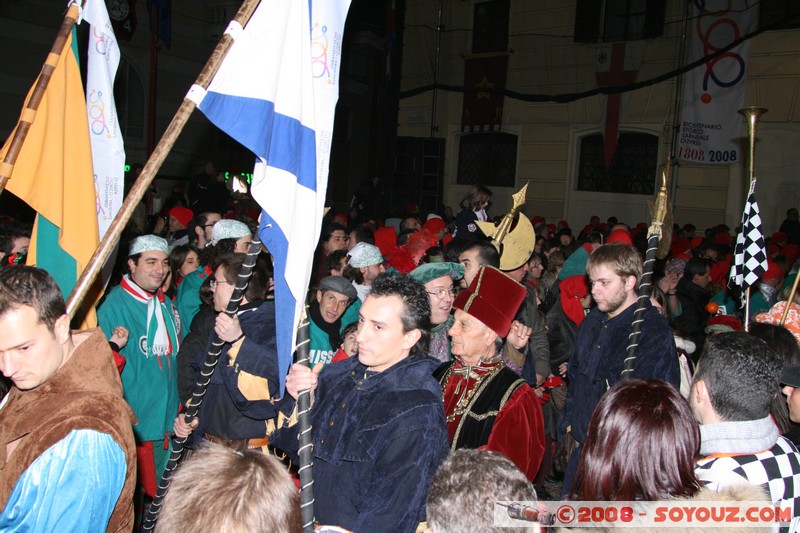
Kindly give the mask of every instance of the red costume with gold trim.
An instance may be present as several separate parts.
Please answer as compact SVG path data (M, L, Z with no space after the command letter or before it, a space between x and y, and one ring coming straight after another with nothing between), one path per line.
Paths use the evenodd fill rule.
M499 452L512 461L529 479L533 479L539 468L544 452L544 423L540 403L532 388L518 375L506 367L499 355L489 361L482 361L475 366L467 368L459 359L439 366L434 375L442 386L445 412L452 450L480 448Z

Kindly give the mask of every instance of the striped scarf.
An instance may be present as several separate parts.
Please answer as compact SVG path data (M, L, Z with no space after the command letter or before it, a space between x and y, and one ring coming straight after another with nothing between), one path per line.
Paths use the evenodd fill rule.
M129 275L125 275L119 285L135 300L147 305L147 357L155 355L159 358L159 367L161 367L161 356L168 356L177 351L178 343L174 319L169 309L165 303L165 296L160 288L154 295L145 291L130 279Z

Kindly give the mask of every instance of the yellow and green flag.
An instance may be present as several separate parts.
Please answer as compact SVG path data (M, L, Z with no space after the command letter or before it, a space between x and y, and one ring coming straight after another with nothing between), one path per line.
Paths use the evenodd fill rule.
M67 297L98 245L99 240L96 198L86 106L86 100L77 58L77 49L73 32L64 48L15 164L6 188L37 211L27 263L47 270L56 280ZM85 325L96 325L93 309L86 317ZM9 146L12 135L0 152L0 162L4 158Z

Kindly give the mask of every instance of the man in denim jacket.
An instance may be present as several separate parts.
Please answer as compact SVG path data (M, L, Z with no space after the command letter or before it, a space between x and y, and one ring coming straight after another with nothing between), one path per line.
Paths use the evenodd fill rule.
M424 355L428 350L430 305L423 285L406 276L391 277L384 274L377 278L359 313L358 355L347 360L327 365L317 379L318 365L313 372L303 365L293 365L286 379L286 390L295 399L299 390L315 389L312 417L313 428L315 492L315 516L320 523L340 526L355 532L413 532L424 517L424 504L430 480L449 452L449 444L440 387L431 374L439 362ZM271 437L271 444L292 454L297 454L296 426L277 430Z

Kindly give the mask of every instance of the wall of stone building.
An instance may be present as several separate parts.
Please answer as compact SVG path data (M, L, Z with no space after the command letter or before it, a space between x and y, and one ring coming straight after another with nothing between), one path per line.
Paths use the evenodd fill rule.
M583 134L600 132L604 97L594 96L565 104L528 102L505 97L502 131L518 135L516 188L495 188L491 214L503 214L510 205L510 194L530 180L526 215L540 214L552 221L567 219L573 227L582 227L594 213L604 219L613 214L632 224L648 219L648 196L581 192L575 187L579 139ZM800 136L800 30L767 31L753 39L744 105L757 105L771 109L760 122L756 158L760 179L757 190L766 232L776 231L787 208L800 204L800 188L797 141ZM552 0L528 1L511 0L507 88L526 94L562 94L595 89L594 46L573 43L575 1ZM734 227L740 219L747 184L746 167L741 163L720 166L696 165L683 162L675 172L674 216L677 223L692 222L701 228L723 223ZM398 135L446 138L445 204L455 207L470 187L456 183L462 103L462 93L439 91L436 99L435 130L431 130L433 95L429 91L400 101ZM402 91L433 83L439 0L407 0ZM620 129L646 132L660 136L659 162L665 160L670 151L675 111L675 89L678 77L627 94L620 121ZM463 85L464 59L478 56L470 54L473 1L443 1L443 31L439 48L439 83ZM663 37L648 40L637 81L651 78L678 68L686 2L668 0Z

